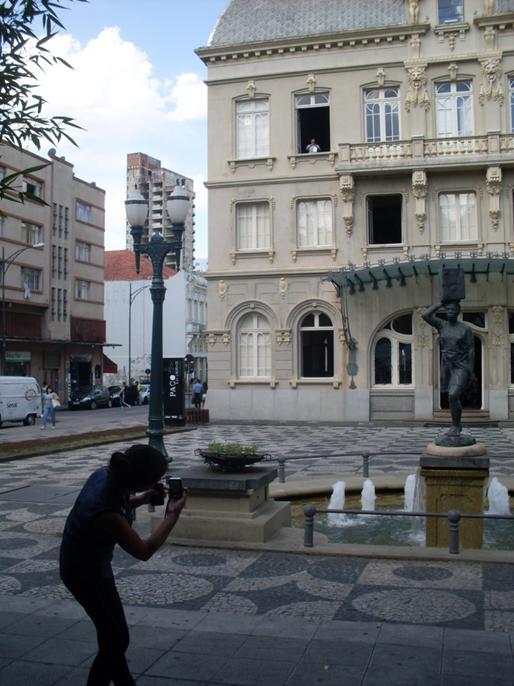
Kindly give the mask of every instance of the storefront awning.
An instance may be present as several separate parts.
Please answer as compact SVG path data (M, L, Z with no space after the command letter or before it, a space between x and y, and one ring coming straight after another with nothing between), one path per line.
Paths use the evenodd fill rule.
M470 278L471 283L477 282L481 277L487 281L491 273L498 273L503 277L514 276L514 258L509 257L507 253L489 253L485 256L479 256L471 252L465 255L457 253L453 256L427 257L418 258L411 256L390 261L381 260L376 264L365 263L361 266L350 265L328 273L323 280L332 282L338 291L344 289L350 295L370 289L375 291L381 287L390 288L395 284L401 287L405 287L408 279L414 278L417 282L418 277L425 275L432 277L437 276L443 267L450 268L461 268Z
M104 354L103 355L103 372L106 373L117 374L118 370L117 364Z

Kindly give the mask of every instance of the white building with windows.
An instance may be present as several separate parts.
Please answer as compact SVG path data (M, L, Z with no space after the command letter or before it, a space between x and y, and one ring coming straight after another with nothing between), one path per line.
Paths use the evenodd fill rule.
M438 275L443 265L463 268L466 274L466 296L461 317L473 328L475 345L475 382L465 398L466 411L499 420L514 417L514 257L513 212L514 166L514 0L384 0L371 4L362 0L263 0L253 5L243 0L232 0L217 22L207 46L196 51L208 68L209 128L209 314L207 335L210 367L209 402L213 418L316 421L392 419L433 419L448 403L439 383L439 350L437 336L419 315L438 298ZM321 150L306 152L313 138Z
M151 368L151 357L153 306L150 290L153 272L152 264L147 256L141 256L141 269L138 275L135 269L134 252L127 250L105 251L105 315L108 339L113 345L107 354L117 367L117 372L105 378L106 383L114 384L134 378L139 381L148 380L146 370ZM207 377L207 346L205 338L205 328L207 316L207 283L201 274L183 270L176 272L168 266L164 266L163 275L166 292L163 307L163 357L184 357L191 353L195 359L194 374L204 381Z

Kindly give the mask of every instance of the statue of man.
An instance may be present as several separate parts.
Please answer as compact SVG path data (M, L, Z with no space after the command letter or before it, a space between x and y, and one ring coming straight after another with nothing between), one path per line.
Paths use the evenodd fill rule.
M474 347L472 330L468 325L457 319L461 308L458 300L446 300L441 303L437 303L428 308L422 315L423 319L439 332L441 356L441 389L448 392L449 403L452 421L452 428L447 432L447 436L459 436L462 430L461 419L462 412L461 397L473 380L474 358ZM444 307L447 316L446 320L434 315L440 307Z

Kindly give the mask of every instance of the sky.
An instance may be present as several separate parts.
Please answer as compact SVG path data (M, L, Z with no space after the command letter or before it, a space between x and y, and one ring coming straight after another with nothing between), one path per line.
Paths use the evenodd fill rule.
M108 250L125 249L126 154L130 152L142 152L161 160L162 166L194 179L196 198L196 258L203 261L207 256L207 193L203 185L207 169L207 133L206 68L194 52L196 48L207 45L209 34L229 0L91 0L87 3L66 1L67 10L60 11L59 15L65 27L48 45L53 54L62 57L73 66L73 70L58 66L49 67L40 78L40 94L48 101L46 113L72 116L85 130L73 132L78 148L64 141L55 146L58 154L72 163L76 177L95 183L106 191L106 224L105 245Z

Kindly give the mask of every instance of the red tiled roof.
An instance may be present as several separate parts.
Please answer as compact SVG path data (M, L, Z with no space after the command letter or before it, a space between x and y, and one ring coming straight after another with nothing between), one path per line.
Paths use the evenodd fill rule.
M149 258L142 255L140 263L140 273L136 274L134 253L129 250L116 250L112 251L105 251L105 256L104 277L105 281L133 281L153 278L153 270L151 262ZM163 278L168 278L172 276L176 273L174 269L164 266L163 271Z

